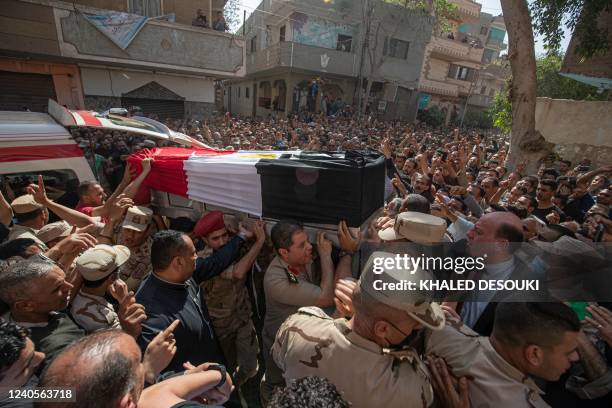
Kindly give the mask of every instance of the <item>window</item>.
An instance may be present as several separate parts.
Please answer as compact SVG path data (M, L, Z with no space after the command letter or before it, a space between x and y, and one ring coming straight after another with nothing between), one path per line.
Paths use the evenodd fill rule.
M488 31L488 30L487 26L481 26L480 31L480 35L486 35Z
M486 88L487 90L486 86L482 86L481 89L480 94L481 94L485 95L486 93Z
M238 94L238 98L242 97L241 96L241 88L239 87L237 87Z
M393 38L386 37L383 50L383 55L402 59L406 59L408 55L409 42Z
M351 52L352 41L352 37L346 35L338 34L337 43L337 50L347 52Z
M257 36L255 36L250 39L250 49L251 53L253 53L257 51L257 46L256 48L257 40Z
M489 92L489 96L492 97L495 95L495 90L494 88L490 88Z
M448 77L454 79L462 80L467 81L473 81L475 72L474 69L453 64L451 64L449 68Z
M128 0L128 12L134 14L150 17L157 17L162 15L161 4L161 0Z
M247 87L245 87L245 98L247 98L247 100L250 96L250 89L247 85Z
M63 205L74 208L79 200L76 191L79 184L79 180L74 171L69 169L59 169L57 170L38 170L30 172L7 174L0 176L1 184L1 190L8 202L10 202L17 197L27 193L26 189L29 184L36 183L39 174L43 176L44 182L49 198ZM50 212L50 216L55 219Z
M281 28L280 26L279 39L280 42L284 42L285 40L286 31L286 27L284 24Z
M495 52L495 51L491 49L485 48L485 49L483 53L483 57L482 62L486 64L488 64L492 62Z

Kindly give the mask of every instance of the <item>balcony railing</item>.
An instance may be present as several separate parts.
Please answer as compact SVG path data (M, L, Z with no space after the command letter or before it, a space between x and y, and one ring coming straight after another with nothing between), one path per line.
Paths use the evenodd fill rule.
M157 20L149 20L124 51L85 19L82 12L93 13L104 10L84 8L77 13L70 4L58 2L53 4L65 9L57 12L62 36L60 46L62 56L83 61L116 63L141 67L154 66L161 70L165 69L221 77L232 77L244 75L244 40L231 34L219 32L213 30Z
M285 67L290 67L296 69L354 77L357 75L357 65L356 56L354 53L313 46L292 42L279 42L263 50L247 55L247 74Z
M481 107L486 108L490 106L492 102L493 98L487 95L478 94L474 94L469 97L468 102L469 105Z
M428 93L445 95L450 96L459 96L459 86L454 84L445 82L430 80L425 78L421 78L418 88L419 88L419 91Z
M469 0L451 0L451 3L457 6L459 13L465 16L473 17L478 18L481 10L481 5L473 1Z
M461 42L463 41L439 37L433 37L428 46L431 50L432 53L440 57L453 61L469 61L477 63L481 62L484 51L484 48L480 47L474 47L469 43Z

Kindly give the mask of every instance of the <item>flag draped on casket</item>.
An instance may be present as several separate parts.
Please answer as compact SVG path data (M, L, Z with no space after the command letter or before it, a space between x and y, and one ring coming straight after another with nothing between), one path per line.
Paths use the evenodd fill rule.
M377 154L351 151L335 154L277 151L219 151L211 149L187 148L158 148L142 150L128 159L132 166L140 172L140 161L146 157L152 157L154 161L151 172L143 184L147 187L175 194L205 203L268 218L281 219L290 218L310 223L335 224L344 218L351 226L359 226L373 213L383 205L385 178L384 157Z

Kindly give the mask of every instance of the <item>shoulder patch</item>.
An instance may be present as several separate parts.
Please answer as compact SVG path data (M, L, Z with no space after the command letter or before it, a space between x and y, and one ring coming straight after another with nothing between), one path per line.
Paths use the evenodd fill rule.
M321 308L315 307L303 307L298 310L297 314L312 316L320 318L325 319L333 320L330 316L325 313Z

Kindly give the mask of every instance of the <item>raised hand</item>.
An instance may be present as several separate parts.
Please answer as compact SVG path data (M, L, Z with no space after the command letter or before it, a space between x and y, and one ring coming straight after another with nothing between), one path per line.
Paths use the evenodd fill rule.
M168 366L177 351L176 340L174 337L173 332L180 323L180 320L174 320L167 328L159 332L148 345L145 351L143 361L143 366L145 373L145 377L149 383L154 383L156 378L162 370Z
M47 197L45 188L42 175L38 175L38 185L34 184L30 184L26 189L27 192L33 196L34 200L38 203L42 205L46 205L49 201L48 197Z
M139 336L142 330L142 322L147 319L145 312L145 307L135 302L134 292L129 292L120 305L118 315L122 329L127 333L136 338Z
M322 257L331 256L332 249L332 245L331 241L327 239L324 232L320 231L319 231L317 235L317 250L320 256Z
M347 225L345 220L339 222L338 229L338 241L341 249L347 252L353 253L358 251L360 246L361 238L361 231L356 239L353 237Z

